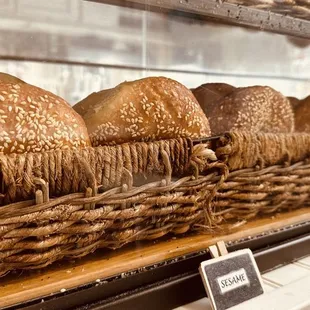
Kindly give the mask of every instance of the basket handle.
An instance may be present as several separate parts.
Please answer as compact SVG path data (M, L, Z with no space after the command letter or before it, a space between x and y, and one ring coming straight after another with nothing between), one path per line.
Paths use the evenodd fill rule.
M165 173L165 178L166 179L162 180L162 186L166 186L170 184L171 183L172 175L172 169L170 159L166 151L164 150L162 150L163 163L165 168L166 174Z
M49 183L44 180L40 178L34 178L34 184L39 185L40 187L40 189L36 190L35 195L36 204L40 204L42 203L49 202L50 197L49 196Z

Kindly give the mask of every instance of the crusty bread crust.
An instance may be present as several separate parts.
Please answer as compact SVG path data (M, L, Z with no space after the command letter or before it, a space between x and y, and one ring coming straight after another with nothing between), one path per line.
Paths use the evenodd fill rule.
M310 133L310 96L309 96L304 99L299 101L298 105L296 105L295 110L295 128L296 132L305 132Z
M210 95L209 91L200 90L199 97L200 103L208 117L211 129L212 135L216 135L233 130L241 130L255 132L286 133L294 132L294 114L290 103L288 99L280 93L269 87L265 86L253 86L251 87L237 88L231 92L229 92L221 97L218 93L217 100L207 99Z
M297 99L299 98L293 97L287 97L290 102L291 106L293 110L294 111L295 111L301 101L302 100Z
M230 94L236 89L234 86L224 83L205 83L207 84L203 84L195 89L192 90L193 93L203 110L208 117L208 108L210 104L213 104L224 97Z
M82 118L72 109L68 103L61 98L47 91L23 82L18 82L18 79L0 76L0 152L10 153L38 152L56 149L76 148L89 146L90 142L85 124Z
M162 77L150 77L131 82L125 82L112 89L106 90L92 94L77 104L73 108L84 118L91 140L93 146L128 142L135 141L151 141L161 139L166 139L180 137L197 138L210 136L210 130L208 121L201 108L190 90L181 84L173 80Z
M24 84L26 83L22 80L14 76L1 72L0 73L0 81L7 83L18 84Z

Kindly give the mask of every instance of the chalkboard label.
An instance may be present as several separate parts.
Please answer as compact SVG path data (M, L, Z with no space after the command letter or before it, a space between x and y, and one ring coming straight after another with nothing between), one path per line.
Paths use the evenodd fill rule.
M200 268L200 272L208 295L214 310L224 310L239 304L245 301L263 294L263 290L261 277L252 253L249 249L245 249L212 259L201 263Z

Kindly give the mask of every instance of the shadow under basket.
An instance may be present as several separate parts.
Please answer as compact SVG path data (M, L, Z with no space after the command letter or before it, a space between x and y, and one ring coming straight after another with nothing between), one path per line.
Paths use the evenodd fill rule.
M2 187L0 213L0 273L12 270L42 268L60 259L81 257L101 248L118 248L133 241L157 239L167 234L183 234L190 231L223 233L222 223L231 229L260 214L308 206L310 202L310 165L308 161L310 154L310 134L254 134L239 132L231 132L215 138L209 138L202 141L193 141L186 139L165 140L147 143L135 143L78 150L55 151L42 154L27 153L23 154L0 155L0 168L2 176Z

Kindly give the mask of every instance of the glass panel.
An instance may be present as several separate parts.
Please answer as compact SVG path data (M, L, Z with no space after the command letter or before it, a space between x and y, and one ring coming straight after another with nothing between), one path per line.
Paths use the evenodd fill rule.
M34 0L0 0L0 72L7 73L62 97L72 106L94 92L110 89L125 81L132 81L151 76L165 76L177 81L191 90L205 83L227 83L237 87L260 85L269 86L287 96L302 99L309 95L310 77L310 22L307 5L280 6L278 2L271 6L259 6L257 2L198 0L133 0L123 1L101 0L94 1L68 0L38 1ZM9 212L5 202L0 208L0 271L12 258L11 270L15 270L15 256L32 253L32 244L36 243L38 256L29 260L32 267L38 262L47 285L42 288L45 295L63 293L62 282L75 287L94 282L97 270L94 261L101 262L98 271L104 279L116 276L117 280L131 276L131 272L138 273L176 262L205 249L215 235L209 228L207 236L197 233L197 228L206 223L192 220L198 212L206 212L208 200L197 212L198 186L208 184L207 191L220 179L208 170L215 155L216 142L209 142L210 137L203 136L203 158L208 161L208 166L195 152L185 156L189 160L179 170L193 166L189 172L169 177L152 173L155 168L162 172L169 172L168 160L180 161L181 146L176 153L166 159L167 143L146 148L145 144L139 146L111 147L112 158L106 150L98 151L102 157L96 162L97 149L92 148L83 160L71 150L62 157L55 151L55 163L44 150L39 157L31 154L20 160L0 153L1 165L8 165L0 173L1 186L0 201L7 195L22 194L25 210L19 205L13 207L19 215L7 224ZM289 208L308 206L308 167L301 157L302 151L297 147L283 154L279 148L264 162L260 157L253 166L236 169L232 176L251 171L254 182L247 184L248 176L225 183L212 205L221 219L231 220L221 206L236 208L238 214L235 226L245 224L245 229L239 227L237 238L250 238L253 226L262 234L267 225L272 230L274 218L269 214L256 226L256 208L266 209L272 200L272 211L279 209L286 198ZM92 176L91 182L99 187L85 197L74 192L66 194L76 194L72 204L66 201L64 206L77 208L82 202L74 203L76 199L89 199L85 206L56 225L54 215L42 221L25 222L24 212L38 208L36 216L40 217L51 206L33 205L37 187L33 177L49 175L54 186L62 178L69 181L79 173ZM90 196L108 192L93 180L99 176L108 183L119 164L128 167L116 176L119 182L103 199L111 199L106 209L99 203L95 209ZM29 298L41 298L40 292L35 290L37 273L26 270L22 278L26 284L26 296L17 295L15 302L24 302ZM131 188L131 171L144 164L148 165L144 172L151 171L149 178L139 178L139 184L134 182L135 190ZM275 217L279 229L282 224L293 225L305 218L305 213ZM10 295L17 280L13 275L3 278L6 298ZM239 206L238 196L245 188L253 191L245 203ZM131 236L129 247L121 242L115 246L116 239L113 229L120 231L125 241ZM62 257L75 258L104 247L80 261L63 263ZM0 146L4 144L6 132L1 125L5 124L0 107ZM79 161L78 170L66 171L67 160ZM282 155L281 171L277 162L272 169L268 166L273 157ZM135 114L134 108L128 122L144 124ZM175 221L189 217L187 228L179 227ZM198 143L195 138L181 150L187 152ZM149 155L145 161L135 162L130 156L140 156ZM182 196L184 178L192 187ZM249 148L245 148L238 162L246 161ZM287 168L287 161L297 157L296 166ZM175 201L164 202L168 192L173 193ZM195 174L203 163L205 166L200 179ZM162 228L167 224L168 229L173 221L173 232L169 234ZM223 239L231 240L233 232L226 230ZM104 164L113 166L110 170L96 171ZM119 215L127 209L127 223ZM48 226L52 233L45 233L47 228L40 230L40 225ZM80 186L89 187L79 179L75 188ZM111 117L123 111L128 106L111 113ZM223 167L223 161L216 159L218 164L211 167ZM33 189L29 198L22 190ZM125 99L114 100L114 105L120 105ZM167 216L162 223L157 219L163 214ZM6 100L0 92L0 106ZM299 144L307 144L310 138L306 137ZM267 170L261 173L259 165L266 166ZM130 200L130 189L137 200ZM10 191L6 190L14 183L17 187ZM8 238L13 244L4 248ZM12 121L20 120L23 115L17 115ZM66 215L66 208L56 216ZM149 162L159 160L158 167ZM52 272L53 283L47 282ZM276 149L277 140L269 149ZM41 128L41 123L29 126ZM32 99L26 97L25 102L31 103ZM61 248L68 241L68 249ZM225 161L227 171L232 169ZM125 131L131 126L118 128ZM29 136L30 129L22 134ZM154 187L150 182L160 182ZM270 184L261 176L267 176ZM178 211L181 205L186 211ZM250 211L248 218L242 215ZM46 268L54 260L58 262ZM43 164L42 170L36 160ZM84 229L81 235L77 228ZM110 267L106 271L104 262ZM148 99L142 98L141 105ZM122 246L120 251L113 247ZM43 256L49 257L42 263ZM142 204L140 197L146 197ZM260 141L258 148L265 144ZM12 105L6 108L11 112ZM79 275L74 271L76 265ZM28 267L28 262L21 260ZM233 108L230 114L237 111Z

